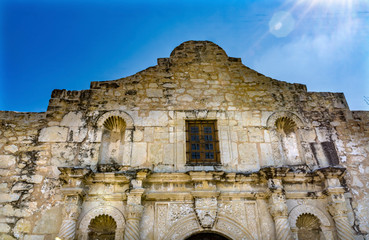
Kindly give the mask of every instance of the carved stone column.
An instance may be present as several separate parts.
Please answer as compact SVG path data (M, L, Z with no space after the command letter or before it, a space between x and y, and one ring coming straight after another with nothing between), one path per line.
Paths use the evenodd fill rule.
M347 209L345 199L343 194L342 193L340 194L330 194L329 199L330 197L330 200L327 207L329 212L332 216L335 222L338 238L341 240L353 240L354 238L354 234L349 222L347 215Z
M281 192L275 192L271 194L269 201L269 210L275 222L276 234L277 240L292 240L292 234L288 220L288 210L284 194Z
M127 215L126 228L124 234L124 239L127 240L139 240L140 238L140 230L139 226L143 210L144 207L141 205L140 205L131 204L127 205Z
M63 186L61 190L64 196L64 206L63 219L62 223L57 239L68 240L74 240L76 235L77 221L82 209L83 197L85 194L85 189L84 189L86 177L91 173L90 169L67 167L62 167L58 169L61 171L60 177L64 182Z
M142 188L142 183L145 178L149 172L144 170L137 173L136 178L131 180L131 184L133 188L127 195L126 218L127 218L126 225L124 233L124 240L140 240L140 222L144 208L142 204L142 196L144 192L144 188Z
M338 239L343 240L354 240L354 232L352 228L348 219L347 212L346 201L344 196L345 190L341 185L340 178L344 176L345 172L345 169L340 167L330 167L319 170L320 175L325 178L326 191L325 191L328 196L328 203L327 208L329 212L332 216L335 222Z
M81 203L82 203L80 195L68 195L66 196L65 197L65 202L63 218L62 224L59 232L58 237L63 240L71 240L75 239L76 231L76 226L79 215L81 211Z
M275 223L276 237L277 240L293 240L293 235L289 224L288 217L288 209L284 192L282 181L282 179L286 174L289 170L288 168L284 167L272 168L274 167L268 167L261 169L260 174L268 180L269 196L269 211L273 218Z

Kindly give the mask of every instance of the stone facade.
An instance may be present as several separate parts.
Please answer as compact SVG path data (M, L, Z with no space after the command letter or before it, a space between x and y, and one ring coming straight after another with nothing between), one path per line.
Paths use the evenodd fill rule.
M99 235L103 239L150 239L154 240L184 239L203 232L216 234L226 239L309 239L314 238L325 239L369 239L369 112L350 111L342 93L308 92L305 85L287 83L269 78L243 65L240 59L230 57L216 44L206 41L188 41L175 48L169 58L158 58L158 64L131 76L113 81L92 82L90 90L76 91L54 90L46 113L0 112L0 239L48 240L55 239L92 239ZM189 164L187 124L189 120L216 120L220 161L216 164Z

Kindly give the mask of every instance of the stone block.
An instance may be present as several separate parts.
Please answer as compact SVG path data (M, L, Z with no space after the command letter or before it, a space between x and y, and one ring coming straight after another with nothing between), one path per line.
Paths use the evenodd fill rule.
M60 123L60 126L73 127L80 127L84 125L85 123L83 119L83 115L82 112L70 112L65 115Z
M157 142L153 142L155 143L150 143L148 144L149 152L149 159L150 163L155 164L155 165L158 164L163 163L163 145Z
M270 166L274 165L273 155L272 148L272 147L270 143L260 143L261 160L260 165L263 166Z
M247 130L249 138L249 141L252 142L264 142L264 133L262 129L255 127L248 127Z
M183 95L178 97L177 100L183 102L191 102L193 101L193 97L187 94L185 94Z
M239 154L239 158L240 164L242 164L251 165L256 163L259 161L259 157L257 148L256 143L241 143L243 144L239 144L238 148Z
M70 127L70 130L68 136L68 141L75 142L81 142L85 140L87 135L88 129L86 128Z
M31 232L32 228L32 225L30 221L24 219L20 219L16 224L13 230L15 236L18 238L24 233L27 233Z
M163 160L164 164L174 164L174 148L175 144L165 144L164 147L164 152L163 156L164 158Z
M167 126L168 124L168 113L164 111L150 111L149 114L149 116L143 119L142 120L142 126L148 127L159 126Z
M146 93L148 97L154 98L158 98L163 97L163 91L162 89L148 88L150 89L146 89Z
M62 215L62 208L59 206L50 209L42 212L39 219L35 222L35 226L33 230L33 233L38 234L55 234L59 232L59 229L61 225L63 213Z
M9 225L5 223L0 223L0 233L8 233L10 230L11 229Z
M147 142L152 142L154 139L154 127L145 127L144 130L144 141Z
M15 145L7 145L9 146L5 146L4 149L6 151L7 151L11 153L16 153L18 151L18 147Z
M16 193L10 193L12 194L4 193L0 193L0 203L7 202L13 202L18 200L20 196L20 194Z
M15 166L16 161L16 157L11 155L0 155L0 168L5 168L3 169L11 168L14 164Z
M64 127L53 126L51 127L47 127L42 129L40 133L39 139L39 142L66 142L68 133L68 128Z
M15 238L7 234L1 234L0 236L0 240L17 240Z
M140 143L133 143L133 148L131 165L134 166L139 166L147 161L147 143L143 142L138 142Z
M134 134L133 140L136 142L142 141L143 139L143 132L140 130L136 130L135 129Z
M24 240L43 240L46 238L42 235L25 235L24 238Z

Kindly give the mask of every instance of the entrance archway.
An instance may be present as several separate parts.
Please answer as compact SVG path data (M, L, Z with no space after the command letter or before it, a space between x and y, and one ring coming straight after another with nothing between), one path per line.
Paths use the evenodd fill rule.
M185 239L186 240L229 240L229 239L225 237L218 234L212 233L197 233L199 234L195 234Z

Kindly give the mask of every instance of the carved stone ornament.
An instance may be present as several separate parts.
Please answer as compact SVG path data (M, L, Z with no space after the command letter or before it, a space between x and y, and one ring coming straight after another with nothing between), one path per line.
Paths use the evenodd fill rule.
M141 205L136 205L131 204L127 205L127 219L138 219L138 221L141 217L143 212L144 207Z
M63 219L66 220L72 220L77 221L81 211L81 204L79 198L79 196L68 196L66 200L66 203L64 208Z
M286 203L285 196L282 194L272 194L270 201L269 209L271 214L274 218L279 217L284 217L288 215L288 209Z
M347 208L345 203L343 202L332 202L327 205L327 206L329 213L334 217L336 217L347 216Z
M204 228L212 228L216 219L217 215L217 198L215 197L206 197L204 198L195 198L195 211L199 221L200 225Z

